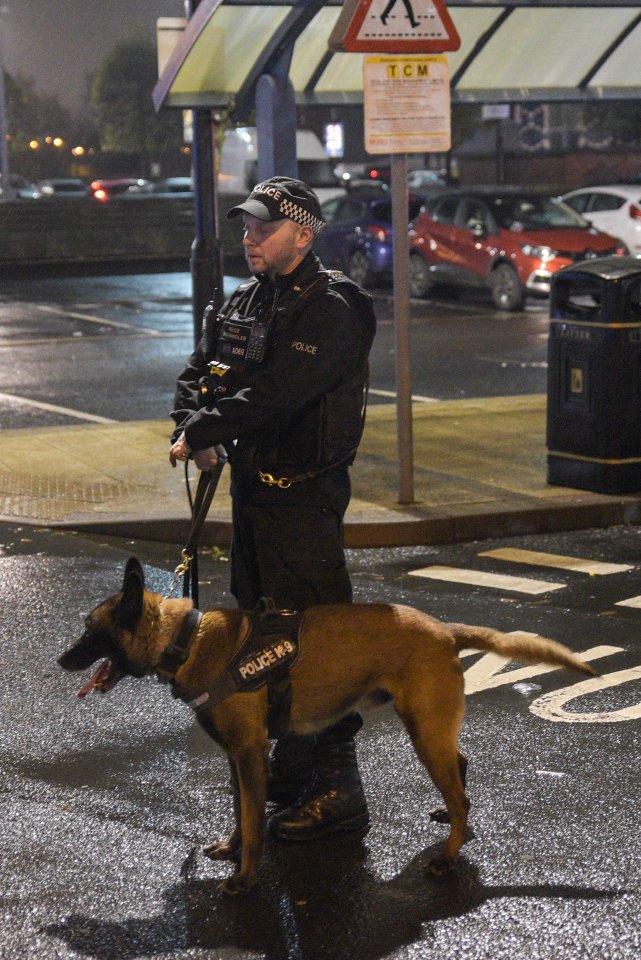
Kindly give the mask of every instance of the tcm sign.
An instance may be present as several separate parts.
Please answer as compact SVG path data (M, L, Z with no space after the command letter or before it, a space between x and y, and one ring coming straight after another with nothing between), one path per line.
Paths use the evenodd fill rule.
M445 56L405 57L371 56L364 59L364 73L365 150L369 153L445 152L450 149L451 143L449 67Z

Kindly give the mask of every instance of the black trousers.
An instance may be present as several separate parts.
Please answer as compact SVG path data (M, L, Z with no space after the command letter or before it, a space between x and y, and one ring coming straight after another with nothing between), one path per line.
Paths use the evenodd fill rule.
M231 581L231 590L241 608L252 609L262 596L272 597L277 607L302 610L314 605L352 602L352 588L345 562L341 516L329 509L296 505L282 506L247 504L234 500Z

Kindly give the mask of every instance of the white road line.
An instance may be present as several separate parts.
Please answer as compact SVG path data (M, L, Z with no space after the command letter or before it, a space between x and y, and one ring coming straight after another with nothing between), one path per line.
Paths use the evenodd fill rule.
M58 336L23 339L0 340L0 349L10 349L16 347L25 347L37 345L51 344L55 345L67 343L72 343L77 344L84 341L86 342L95 338L82 335L74 335L70 336ZM158 339L167 338L173 339L180 338L186 338L190 335L182 331L170 331L163 333L157 333L153 335ZM142 334L138 332L128 336L126 342L136 339L148 339L148 334ZM102 340L107 339L110 335L106 333Z
M502 548L479 553L478 556L491 557L512 562L562 569L593 575L608 575L628 571L634 569L633 565L616 564L565 556L514 548Z
M71 335L73 336L58 336L37 338L4 340L0 339L0 349L9 349L17 347L24 347L37 345L73 343L75 344L92 339L82 336ZM185 338L189 335L182 331L169 331L162 333L155 333L156 339L168 338L172 339L181 338ZM128 337L126 342L136 339L148 339L148 334L133 333ZM109 335L107 333L102 339L107 339Z
M78 319L102 326L106 326L121 329L132 330L145 336L158 336L160 332L154 329L144 328L126 323L93 316L87 314L70 311L65 310L61 308L40 304L30 303L24 305L43 312L50 313L67 318Z
M635 608L641 608L641 596L636 596L627 599L616 602L615 605L628 607Z
M410 575L446 581L528 594L541 594L547 592L565 589L566 585L562 584L519 577L487 573L475 570L436 565L409 572Z
M371 388L368 391L370 395L385 397L392 399L396 399L397 393L393 391L382 390ZM411 395L411 401L419 403L437 403L442 402L437 398L429 397L418 395Z
M48 411L62 414L74 418L99 423L117 423L117 420L112 419L84 412L23 397L0 392L0 401L16 402Z

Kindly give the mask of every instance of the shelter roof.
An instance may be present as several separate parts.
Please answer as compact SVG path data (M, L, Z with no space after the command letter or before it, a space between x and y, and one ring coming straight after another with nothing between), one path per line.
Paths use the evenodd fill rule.
M515 102L637 99L641 94L641 11L638 0L449 0L447 8L461 38L461 47L449 57L453 102ZM170 56L154 92L155 106L231 108L237 120L244 120L255 105L254 89L259 76L273 68L289 47L292 51L289 73L299 103L335 105L362 101L362 54L329 52L327 42L341 10L341 0L253 0L201 0Z

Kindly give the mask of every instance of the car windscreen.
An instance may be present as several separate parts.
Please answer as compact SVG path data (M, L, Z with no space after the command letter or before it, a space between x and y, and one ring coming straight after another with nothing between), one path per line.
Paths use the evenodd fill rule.
M388 224L392 224L392 207L391 200L383 200L372 203L371 208L373 216L376 221ZM422 201L417 198L410 198L408 202L408 223L414 220L420 212L422 205Z
M560 200L543 196L532 196L517 195L513 196L495 196L489 199L490 206L501 228L518 232L559 228L585 228L590 225L581 215Z

